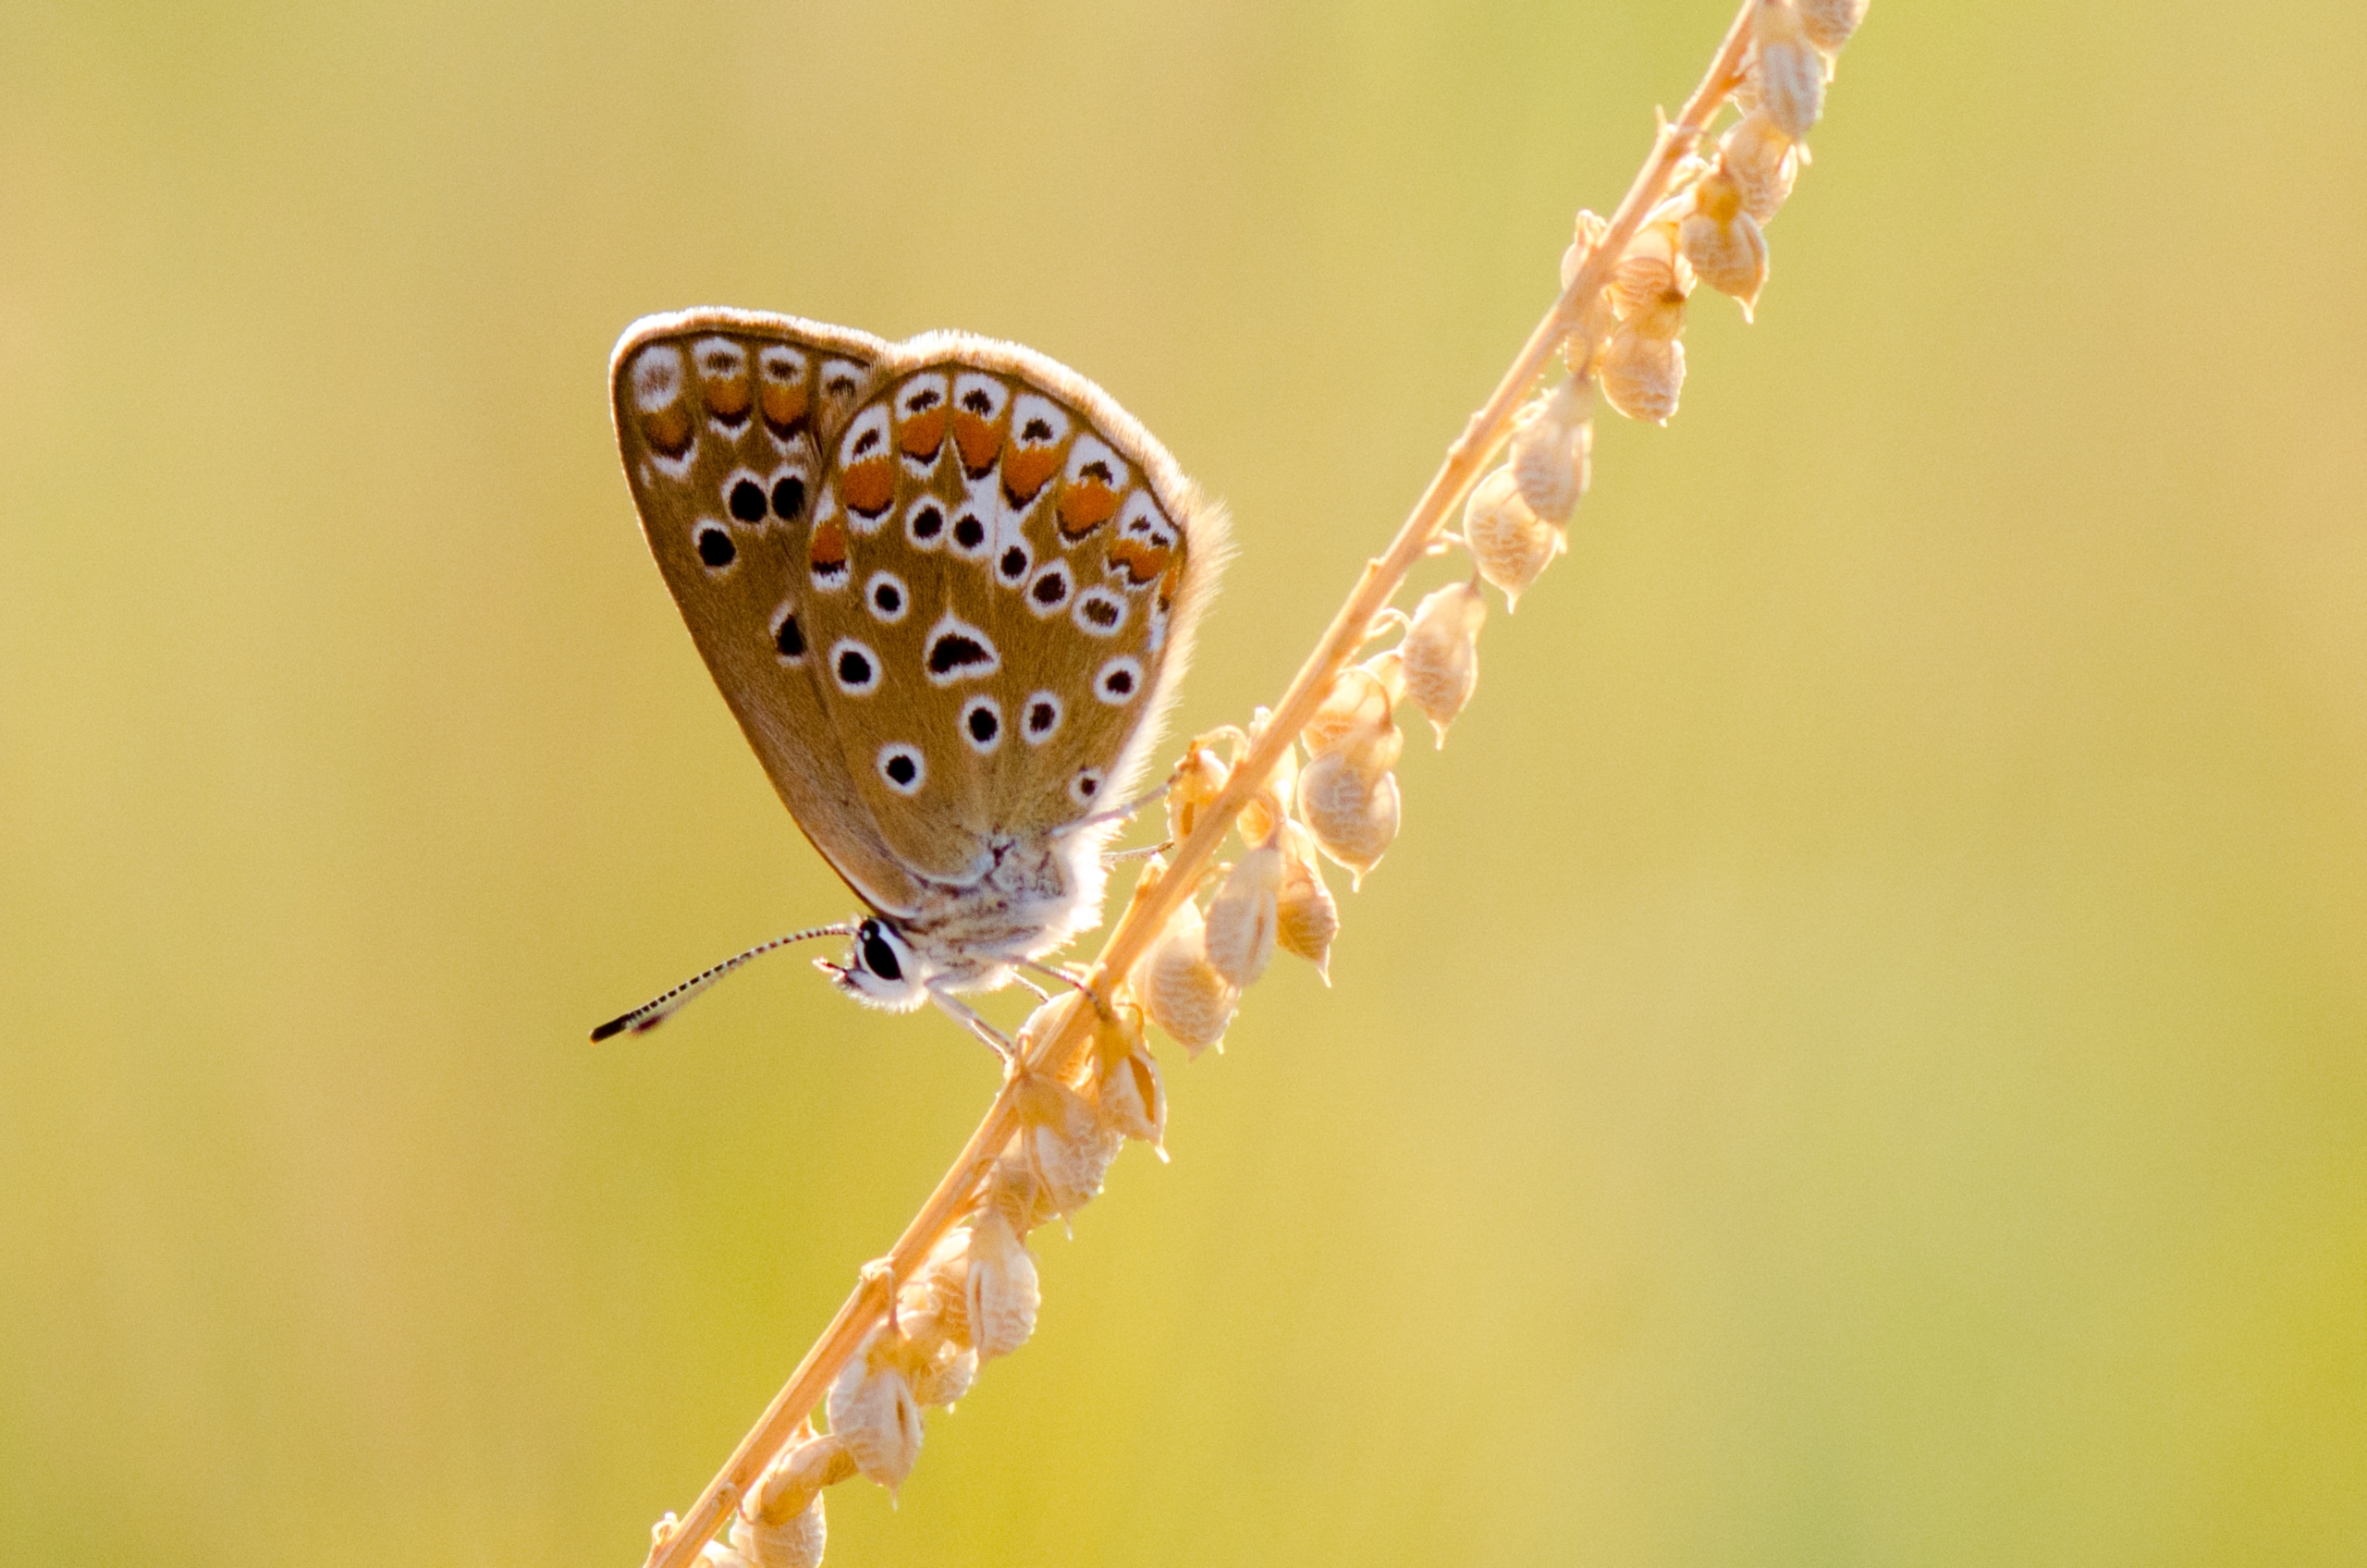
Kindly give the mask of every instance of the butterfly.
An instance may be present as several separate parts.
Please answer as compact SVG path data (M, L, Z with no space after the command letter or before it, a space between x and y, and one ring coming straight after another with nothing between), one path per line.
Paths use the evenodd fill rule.
M742 962L813 936L850 937L847 961L821 965L858 1002L902 1012L932 1001L1002 1049L1009 1046L958 994L997 989L1098 923L1108 871L1103 852L1172 699L1226 548L1225 522L1151 434L1091 381L1034 349L970 334L936 331L900 343L800 318L719 308L644 317L625 332L611 360L612 407L622 461L647 543L707 668L793 819L868 913L754 947L594 1031L594 1040L652 1026Z

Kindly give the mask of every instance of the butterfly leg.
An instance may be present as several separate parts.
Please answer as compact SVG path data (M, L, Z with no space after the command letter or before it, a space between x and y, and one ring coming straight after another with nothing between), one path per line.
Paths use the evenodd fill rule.
M1141 859L1162 853L1173 847L1171 841L1163 841L1158 844L1104 852L1101 858L1104 864L1110 865L1131 860Z
M995 1051L1006 1065L1016 1060L1016 1048L1013 1042L966 1004L946 992L931 989L928 995L939 1009L968 1028Z
M1171 786L1171 778L1147 793L1111 811L1091 815L1060 826L1053 831L1064 834L1097 827L1127 822L1146 807L1162 801Z

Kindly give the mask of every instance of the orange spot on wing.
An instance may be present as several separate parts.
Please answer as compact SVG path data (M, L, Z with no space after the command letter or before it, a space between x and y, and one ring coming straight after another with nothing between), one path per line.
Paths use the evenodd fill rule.
M789 384L768 381L763 386L761 398L763 416L767 426L776 435L785 439L803 425L808 416L810 402L808 388L803 382Z
M898 445L905 456L922 461L934 459L940 448L947 430L948 410L941 400L937 406L905 420L898 430Z
M736 426L745 421L752 400L749 376L743 372L739 374L705 381L705 400L710 413L728 425Z
M650 447L668 458L680 458L689 447L692 433L691 415L684 401L679 398L666 407L642 416L643 433Z
M894 474L890 459L884 455L854 464L846 470L841 477L840 493L849 509L867 518L874 518L883 513L893 500Z
M1108 521L1118 509L1120 497L1109 488L1092 478L1083 478L1067 485L1060 495L1058 502L1059 528L1062 537L1072 543L1082 540Z
M1147 544L1134 536L1122 534L1111 541L1108 548L1108 557L1111 565L1121 568L1133 586L1141 587L1157 580L1170 568L1171 553L1167 548Z
M848 553L846 530L840 520L833 515L816 527L809 547L809 563L814 574L825 576L845 570Z
M966 472L974 478L987 472L992 465L1002 445L1005 430L1002 421L990 422L970 411L957 408L951 414L951 427Z
M1157 601L1161 611L1171 608L1175 596L1179 591L1185 563L1184 552L1180 549L1175 551L1158 591Z
M1007 451L1002 463L1002 484L1006 496L1013 506L1024 505L1032 500L1060 466L1063 453L1056 447L1015 447Z

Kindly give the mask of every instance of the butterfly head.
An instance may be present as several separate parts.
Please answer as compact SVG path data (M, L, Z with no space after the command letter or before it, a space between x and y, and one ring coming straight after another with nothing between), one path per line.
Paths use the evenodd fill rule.
M817 961L817 965L832 975L837 985L864 1004L891 1011L909 1011L921 1006L929 997L925 979L926 962L892 924L876 917L864 919L853 928L852 948L844 965Z

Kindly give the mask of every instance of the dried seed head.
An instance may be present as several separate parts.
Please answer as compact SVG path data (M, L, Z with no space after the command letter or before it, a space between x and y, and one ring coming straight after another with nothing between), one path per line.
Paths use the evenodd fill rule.
M1721 144L1720 169L1739 189L1744 210L1761 226L1771 222L1793 190L1804 150L1783 131L1763 109L1748 113L1726 132Z
M1301 737L1314 756L1353 751L1367 767L1384 769L1393 766L1404 744L1392 713L1402 690L1402 672L1386 666L1349 666L1335 678ZM1392 691L1392 678L1401 684Z
M1103 1126L1092 1102L1074 1089L1037 1073L1021 1079L1015 1102L1025 1142L1024 1157L1041 1178L1054 1209L1062 1216L1073 1212L1099 1193L1106 1172L1123 1145L1120 1135Z
M855 1463L838 1435L804 1436L783 1450L742 1501L739 1511L742 1516L758 1525L779 1525L797 1518L825 1488L850 1479L857 1473Z
M1179 843L1188 837L1196 824L1198 812L1213 801L1228 782L1229 767L1214 748L1215 736L1196 736L1177 767L1167 795L1169 839Z
M1235 988L1246 988L1263 975L1276 942L1277 903L1283 857L1281 848L1269 843L1251 850L1233 870L1211 902L1205 920L1204 945L1209 965Z
M1468 582L1444 586L1421 600L1402 647L1409 696L1434 725L1441 747L1448 726L1465 706L1476 686L1478 669L1476 641L1486 617L1485 597Z
M1509 466L1497 468L1476 484L1465 509L1464 536L1484 578L1505 593L1510 608L1565 545L1561 530L1538 517L1520 495L1516 474Z
M1362 876L1376 865L1400 829L1402 802L1392 772L1364 770L1350 753L1333 752L1316 757L1300 775L1299 815L1324 853L1352 873L1352 886L1360 886Z
M969 1231L958 1227L940 1238L918 1270L899 1285L895 1317L909 1337L929 1334L964 1346L970 1341L965 1302Z
M1785 0L1760 0L1754 18L1755 46L1752 71L1758 92L1758 104L1793 141L1803 141L1821 115L1826 78L1826 61L1809 41L1798 12Z
M988 1205L973 1219L968 1248L967 1314L980 1361L1009 1354L1023 1345L1034 1330L1040 1303L1038 1278L1032 1256L1000 1207Z
M1151 1143L1164 1160L1163 1135L1167 1109L1162 1081L1152 1055L1142 1044L1138 1026L1132 1050L1113 1060L1105 1059L1098 1069L1096 1104L1103 1124L1120 1135Z
M1220 1042L1237 1007L1240 993L1208 962L1203 918L1188 897L1171 916L1168 925L1137 971L1134 986L1148 1017L1196 1057L1202 1049Z
M1714 170L1693 189L1694 210L1680 224L1680 244L1700 280L1739 300L1748 320L1770 271L1768 249L1760 227L1745 208L1741 188L1731 177Z
M910 1473L922 1443L921 1408L902 1370L895 1362L899 1338L881 1324L866 1341L863 1352L852 1358L832 1384L827 1400L830 1431L840 1439L861 1475L894 1491Z
M711 1568L820 1568L828 1538L822 1498L817 1492L807 1498L801 1509L776 1522L759 1522L743 1511L734 1515L729 1533L730 1550L727 1552L709 1543L705 1560Z
M924 1361L911 1371L909 1378L914 1397L923 1407L944 1407L952 1405L964 1396L974 1381L979 1361L974 1349L940 1341Z
M1629 418L1663 423L1676 410L1685 374L1684 348L1674 331L1662 333L1665 318L1642 317L1622 325L1613 337L1600 366L1602 393L1614 409Z
M1288 814L1300 762L1295 743L1285 746L1263 786L1248 800L1237 822L1244 841L1256 846L1271 840ZM1247 735L1253 744L1262 738L1271 717L1269 710L1262 706L1257 709Z
M1685 262L1678 246L1676 217L1657 214L1636 233L1613 272L1610 289L1615 313L1622 320L1669 302L1682 302L1695 285L1689 264Z
M1837 53L1847 42L1863 20L1869 0L1796 0L1802 30L1809 43L1828 55Z
M1551 394L1529 405L1521 414L1510 442L1510 463L1524 500L1538 517L1556 524L1565 524L1589 484L1594 387L1591 379L1573 376L1563 381Z
M1588 210L1582 209L1576 214L1574 241L1565 251L1560 265L1560 286L1566 290L1574 281L1588 251L1600 243L1608 227L1606 220Z
M1122 985L1110 1000L1107 1012L1097 1012L1093 1024L1094 1051L1088 1065L1087 1081L1097 1081L1115 1063L1124 1060L1144 1047L1144 1023L1141 1009Z
M1337 905L1321 876L1313 836L1301 823L1287 822L1281 840L1285 861L1277 898L1277 942L1283 948L1314 963L1328 986L1328 954L1341 926Z

